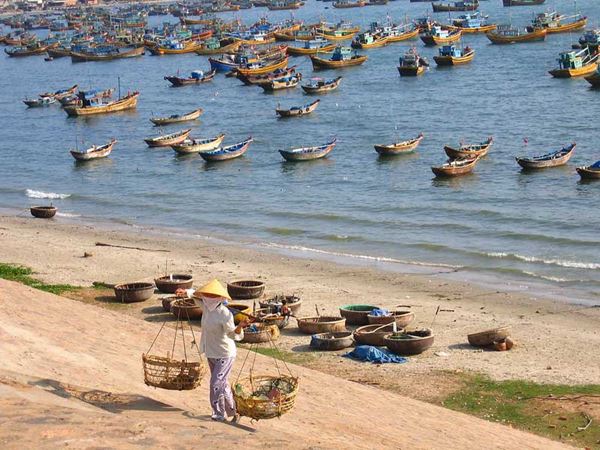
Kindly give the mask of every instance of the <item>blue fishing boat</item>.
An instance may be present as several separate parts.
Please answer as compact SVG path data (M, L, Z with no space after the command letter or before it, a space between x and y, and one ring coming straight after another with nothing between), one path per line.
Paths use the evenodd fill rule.
M205 152L201 152L200 155L205 161L213 162L214 161L221 161L233 159L242 156L247 150L250 144L254 139L250 136L245 140L236 144L229 146L225 147L221 147L214 150Z
M243 65L248 63L249 59L246 55L232 54L225 54L218 58L214 58L210 57L208 59L212 69L218 72L229 72L242 66Z
M461 29L463 33L483 33L495 30L497 27L497 25L488 23L487 16L481 16L479 12L477 12L460 15L458 18L452 21L452 27Z
M439 55L434 56L434 60L438 66L448 66L466 64L473 60L475 53L473 49L469 47L462 48L454 45L445 45L439 49Z

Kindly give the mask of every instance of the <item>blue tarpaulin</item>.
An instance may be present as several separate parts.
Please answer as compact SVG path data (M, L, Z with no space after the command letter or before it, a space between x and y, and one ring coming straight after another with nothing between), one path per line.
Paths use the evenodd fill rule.
M361 361L379 363L404 363L408 361L408 359L394 354L385 349L381 349L373 346L363 345L357 347L352 351L342 356Z

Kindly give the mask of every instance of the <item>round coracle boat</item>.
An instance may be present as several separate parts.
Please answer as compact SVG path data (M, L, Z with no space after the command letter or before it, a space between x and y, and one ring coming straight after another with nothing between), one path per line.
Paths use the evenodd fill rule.
M361 326L354 331L353 335L355 342L359 345L385 346L384 337L393 332L393 324L388 324L380 325L380 324Z
M145 282L137 282L133 283L119 284L114 287L114 291L116 299L121 302L126 303L142 302L152 297L154 293L155 287L153 283Z
M279 312L283 306L285 306L290 310L292 315L296 315L298 314L302 304L300 297L293 295L278 295L263 301L259 302L261 309L265 308L269 308L273 312Z
M173 315L179 320L200 320L202 317L202 306L193 300L195 299L181 298L175 300L171 302L170 306L170 310Z
M289 321L289 315L283 315L279 313L272 313L268 307L263 309L259 309L254 312L254 316L258 318L264 323L271 325L276 325L279 329L283 329L288 325Z
M374 309L378 309L379 307L370 305L355 304L353 305L347 305L340 307L339 311L341 316L345 318L348 325L366 325L369 323L368 318L369 313Z
M315 334L331 332L337 332L346 331L346 318L335 316L319 316L317 317L313 317L297 318L298 327L301 332L307 334Z
M244 337L242 342L247 343L265 343L270 341L274 341L278 339L280 335L279 329L276 325L272 325L260 323L256 324L252 324L244 329Z
M155 279L154 281L157 288L160 292L173 294L179 289L191 289L193 282L193 276L188 274L170 274Z
M427 329L407 331L388 334L384 339L385 344L390 351L396 354L405 356L408 355L416 355L422 353L433 345L434 340L434 336L431 330Z
M244 300L254 299L259 298L263 295L265 288L265 283L261 281L257 280L242 280L236 281L227 284L227 289L229 294L233 299Z
M41 218L48 219L54 217L57 211L57 208L53 206L34 206L30 208L31 215L37 218Z
M161 300L162 308L164 312L170 312L171 310L171 303L178 299L178 297L172 296L162 297Z
M329 351L340 350L349 347L353 344L352 332L346 331L342 332L335 332L315 334L311 337L310 347L319 350L324 350Z
M380 316L376 316L371 314L367 315L369 324L383 324L396 322L397 328L399 329L404 328L410 324L414 319L414 313L409 311L391 311L390 315Z

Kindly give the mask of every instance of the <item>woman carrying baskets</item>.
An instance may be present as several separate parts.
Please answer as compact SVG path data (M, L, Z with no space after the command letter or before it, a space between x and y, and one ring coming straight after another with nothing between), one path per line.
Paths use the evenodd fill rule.
M210 400L212 411L212 419L216 421L224 421L228 415L234 421L238 420L235 402L230 388L229 377L236 355L236 348L235 341L243 340L243 330L249 323L245 320L241 321L236 328L233 315L226 306L227 300L231 300L227 291L219 281L215 279L198 290L178 290L175 295L191 297L201 302L203 310L201 322L202 331L200 343L200 352L205 354L211 372L210 387Z

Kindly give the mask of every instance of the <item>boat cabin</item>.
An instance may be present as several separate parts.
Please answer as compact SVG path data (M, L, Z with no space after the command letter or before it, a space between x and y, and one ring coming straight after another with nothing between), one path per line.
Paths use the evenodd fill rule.
M430 33L433 36L441 38L446 38L449 36L450 32L449 30L443 28L439 25L434 25L431 29Z
M587 64L590 58L589 50L586 48L578 52L574 51L561 52L558 59L559 67L562 69L578 69L582 67Z
M352 57L352 49L349 47L345 47L340 46L336 47L331 58L332 61L343 61L350 60Z
M439 50L439 55L442 56L458 57L462 57L464 53L463 50L453 45L443 45Z

